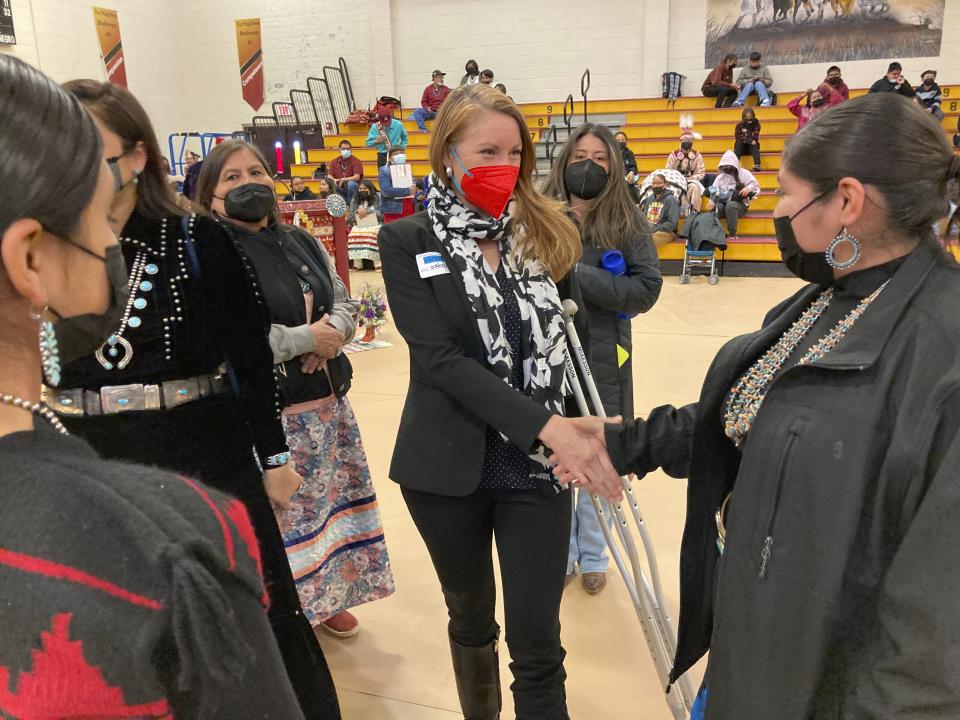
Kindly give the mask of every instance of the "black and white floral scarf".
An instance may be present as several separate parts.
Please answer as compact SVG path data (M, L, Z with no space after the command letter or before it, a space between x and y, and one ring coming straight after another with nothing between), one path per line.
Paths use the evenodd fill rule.
M529 347L529 356L522 358L524 388L531 398L555 414L563 414L563 399L567 391L565 372L567 349L561 302L556 285L539 260L522 260L518 249L520 228L512 227L513 200L500 220L482 216L467 206L431 174L428 213L434 232L451 257L454 267L450 269L461 277L485 347L488 362L494 374L509 384L516 359L512 356L504 325L503 294L494 274L484 260L477 240L499 240L504 271L517 287L524 347ZM545 455L541 448L530 456L544 468L535 474L543 480L552 480Z

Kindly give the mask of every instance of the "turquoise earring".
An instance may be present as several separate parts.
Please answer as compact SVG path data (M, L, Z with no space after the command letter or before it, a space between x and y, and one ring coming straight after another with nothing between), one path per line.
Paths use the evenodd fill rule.
M39 321L39 340L42 368L46 383L50 387L58 387L61 380L61 364L59 354L58 343L53 323L43 319L42 314L34 313L31 318Z

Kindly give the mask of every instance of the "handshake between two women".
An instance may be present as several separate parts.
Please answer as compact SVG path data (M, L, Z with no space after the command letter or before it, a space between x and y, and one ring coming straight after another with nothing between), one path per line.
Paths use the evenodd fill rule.
M552 453L548 460L555 465L553 474L561 484L580 487L611 502L621 500L623 487L620 475L610 459L605 440L605 429L608 424L621 424L621 417L609 418L589 417L569 418L553 415L540 433L540 438Z

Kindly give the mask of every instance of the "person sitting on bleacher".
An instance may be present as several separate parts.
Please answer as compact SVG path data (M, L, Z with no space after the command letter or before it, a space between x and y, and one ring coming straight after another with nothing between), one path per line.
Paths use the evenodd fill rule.
M653 242L657 248L672 242L676 237L679 221L680 210L678 201L674 194L668 190L665 175L658 174L653 177L649 192L642 198L639 209L651 226Z
M444 84L445 73L440 70L433 70L431 85L427 86L423 92L421 100L421 107L415 109L411 118L416 122L421 133L429 132L424 121L434 119L443 103L452 90Z
M748 107L743 109L741 122L737 124L734 135L735 143L734 151L739 158L750 152L754 161L753 172L759 171L761 167L760 142L761 124L757 118L754 110Z
M708 191L711 198L711 209L716 208L717 214L726 219L728 240L735 240L737 236L737 229L739 218L746 214L751 200L759 194L761 189L757 180L751 172L741 167L739 159L734 151L726 151L719 162L719 172Z
M479 66L476 60L467 60L465 67L465 74L462 78L459 84L460 86L469 85L475 85L480 83L480 75Z
M363 169L362 162L352 154L352 145L349 140L343 139L339 145L339 151L340 157L336 157L331 161L329 174L336 182L340 192L346 195L348 204L351 203L359 187L359 183L363 180Z
M740 91L740 85L733 82L733 69L737 66L738 58L736 54L728 53L717 67L712 70L703 83L701 90L705 97L716 97L715 108L729 107Z
M283 199L286 202L292 201L313 200L317 197L305 184L303 177L294 177L291 181L291 192L285 195Z
M847 85L842 81L841 70L838 66L832 66L827 70L827 75L825 79L818 88L818 90L824 99L826 107L831 107L839 104L849 99L849 90Z
M389 152L389 163L381 167L378 172L378 179L381 195L380 211L383 217L383 223L389 223L415 213L414 201L416 193L416 189L414 185L399 187L394 184L391 169L391 165L402 166L406 165L406 155L404 149L399 147L392 147Z
M899 94L911 98L915 96L915 91L902 75L902 67L900 63L895 61L889 64L887 74L872 85L869 91L871 93L885 92Z
M341 194L338 186L335 180L331 176L320 180L319 199L325 199L331 196Z
M816 118L819 114L828 109L825 99L819 90L808 89L804 94L795 98L788 103L788 108L790 112L798 118L797 127L797 131L801 130L812 120ZM806 99L806 106L802 103Z
M941 109L941 103L943 98L943 94L939 86L936 82L937 71L933 70L925 70L922 75L922 84L915 88L916 97L922 108L932 115L938 120L942 120L944 115Z
M682 213L685 217L693 212L699 212L704 188L702 184L705 174L705 166L703 158L700 152L693 149L694 135L690 130L683 130L680 138L681 144L680 149L674 151L667 157L667 168L681 173L687 180L687 189L682 205Z
M750 53L748 65L742 68L737 81L740 86L740 93L732 107L740 107L744 105L751 94L757 94L761 107L769 107L773 102L768 90L774 82L769 69L762 61L761 53L755 51Z

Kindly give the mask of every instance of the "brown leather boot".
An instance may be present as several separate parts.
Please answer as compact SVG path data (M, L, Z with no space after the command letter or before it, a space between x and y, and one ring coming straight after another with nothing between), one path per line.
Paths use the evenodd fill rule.
M462 645L450 638L450 644L459 700L466 720L499 720L502 704L499 669L498 638L485 645L480 647L470 647Z

